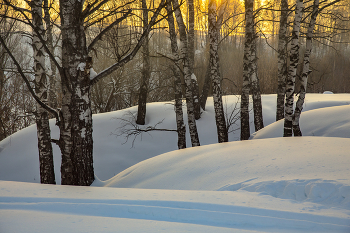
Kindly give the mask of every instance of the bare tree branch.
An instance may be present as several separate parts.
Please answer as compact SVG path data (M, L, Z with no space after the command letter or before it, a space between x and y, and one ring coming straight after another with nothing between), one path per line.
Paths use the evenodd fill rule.
M134 145L135 141L138 136L141 136L142 139L142 133L148 133L151 131L175 132L177 132L177 130L173 129L167 129L157 128L157 126L163 123L164 119L160 121L153 126L142 127L136 123L136 119L135 115L131 112L129 110L124 116L124 118L114 118L121 121L121 126L115 130L119 132L115 134L118 138L120 136L124 136L126 141L122 144L124 144L130 139L128 138L133 138L132 141L132 147L134 147Z
M30 85L30 82L25 75L22 70L20 65L11 52L8 48L6 44L1 35L0 36L0 41L3 46L13 61L18 70L18 71L25 82L31 94L36 101L46 110L54 115L58 123L60 121L58 111L57 111L49 106L42 102L38 96L36 95L34 91Z
M92 51L91 50L97 42L99 40L109 31L112 27L121 22L129 16L129 15L132 11L130 8L124 15L116 20L107 27L95 37L88 47L88 52Z
M94 85L96 83L101 79L112 73L114 71L121 67L131 60L132 60L142 45L144 40L148 35L150 31L152 26L155 25L156 21L157 18L162 8L163 9L165 5L165 0L162 0L157 9L152 17L150 22L149 22L148 26L141 36L133 50L126 56L118 62L101 72L95 77L90 81L90 85Z

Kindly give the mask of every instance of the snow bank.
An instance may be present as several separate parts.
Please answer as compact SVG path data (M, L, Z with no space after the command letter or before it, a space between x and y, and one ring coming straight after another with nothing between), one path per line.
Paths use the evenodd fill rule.
M264 193L275 197L326 204L350 209L350 170L348 166L350 159L350 139L340 138L302 137L300 138L279 138L262 140L242 141L211 145L170 152L154 157L130 167L104 183L106 187L140 188L187 190L217 190L236 191L241 189L246 191Z
M118 111L101 114L93 115L94 161L95 174L102 180L106 180L111 178L127 168L149 158L177 149L177 136L175 132L151 132L135 139L135 145L132 145L133 138L125 143L125 138L121 136L117 138L118 129L122 124L121 118L131 117L129 113L136 115L137 106L130 108ZM14 134L0 142L0 179L5 180L31 182L40 182L39 169L39 165L36 130L35 124ZM305 120L306 113L312 109L333 106L348 105L350 102L350 94L336 94L332 95L314 94L307 94L304 109L305 113L301 114L301 128L304 134L307 135L305 126L318 123L314 119L310 118ZM159 128L176 129L176 123L173 103L169 102L147 103L147 108L146 125L143 127L152 126L162 121ZM201 118L197 122L198 131L201 145L205 145L217 143L216 127L215 122L215 115L212 98L208 98L206 110L202 113ZM264 122L265 126L275 122L276 100L276 95L262 95ZM240 96L224 96L223 98L225 111L229 112L234 111L234 115L238 113L239 103ZM55 167L56 181L60 184L60 165L61 157L59 148L53 143ZM238 118L233 127L233 132L229 134L229 140L234 141L239 140L240 131L238 130L240 123ZM54 120L50 121L52 138L58 139L59 132ZM332 130L338 134L344 129L342 135L350 135L345 128L338 128ZM337 119L338 114L325 119L317 118L321 120L327 120L327 124L333 124L331 119ZM187 133L186 138L188 147L191 146L189 132L187 127ZM184 108L184 118L187 118L185 106ZM254 133L254 128L251 124L251 133ZM251 119L253 119L253 111L251 111ZM277 129L281 137L281 129ZM319 134L329 136L332 134Z
M312 136L335 137L339 137L350 138L350 105L345 105L341 106L329 107L307 111L302 113L300 119L300 126L303 136ZM282 137L283 133L284 119L269 125L252 135L252 139L256 139L269 138Z
M177 133L152 132L136 139L134 148L130 139L126 144L123 137L116 137L117 129L126 118L136 114L136 107L109 113L94 115L94 165L97 178L93 185L101 187L78 187L46 185L8 181L0 181L0 233L23 232L29 233L60 232L113 232L117 231L126 232L276 232L282 233L293 232L350 232L350 173L349 169L350 155L350 144L348 123L349 107L350 99L350 94L325 95L321 94L308 94L301 118L302 123L301 127L304 134L311 133L324 136L339 135L335 137L276 138L233 142L176 150ZM39 182L39 167L35 125L22 130L0 142L0 179L33 182ZM176 129L174 106L170 103L153 103L147 105L146 127L162 122L158 127ZM217 138L212 98L209 98L206 110L197 124L202 145L216 143ZM262 99L265 125L273 123L275 116L276 95L264 95ZM224 101L224 108L237 113L235 106L240 96L225 96ZM54 152L56 179L59 183L60 156L59 149L54 144ZM263 134L264 130L272 135L278 135L281 128L269 126L254 135ZM58 129L51 120L52 138L58 138ZM230 141L239 140L239 129L230 134ZM187 142L190 146L190 139L188 134ZM331 106L341 107L325 108Z

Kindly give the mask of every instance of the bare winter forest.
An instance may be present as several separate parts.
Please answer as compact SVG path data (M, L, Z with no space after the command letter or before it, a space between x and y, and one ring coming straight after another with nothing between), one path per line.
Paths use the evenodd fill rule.
M134 121L138 125L145 125L146 102L174 101L176 116L179 149L185 148L185 125L189 126L192 146L200 146L196 123L205 107L206 98L213 95L218 138L218 142L228 142L228 128L221 95L240 95L241 140L249 139L249 101L253 101L255 131L264 127L261 110L261 94L277 94L277 106L276 121L285 118L284 136L301 135L298 122L306 93L320 93L327 91L347 94L350 90L350 0L196 0L118 0L33 0L29 1L1 0L0 23L0 140L31 124L37 123L42 177L42 183L56 183L50 167L52 155L51 142L56 143L60 147L62 155L62 184L89 185L93 182L92 137L92 114L114 111L138 105L138 113ZM55 118L60 131L60 139L51 139L48 118ZM187 119L183 117L182 105L186 103ZM295 110L293 104L295 94L299 97Z

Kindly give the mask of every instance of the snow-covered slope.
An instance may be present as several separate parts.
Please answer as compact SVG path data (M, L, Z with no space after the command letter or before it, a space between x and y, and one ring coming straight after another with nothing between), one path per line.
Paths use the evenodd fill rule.
M303 136L312 136L335 137L339 137L350 138L350 105L342 105L344 106L339 106L323 108L304 112L301 116L300 121L300 126ZM283 128L284 120L280 120L267 126L254 134L251 138L255 139L283 137Z
M215 144L217 139L212 99L210 99L207 109L197 123L201 144L206 146L176 150L176 133L153 132L135 140L135 145L132 149L132 139L126 143L123 137L116 137L117 129L127 117L136 112L136 108L102 114L94 115L94 165L97 178L93 185L98 187L74 187L36 184L27 182L39 182L39 165L36 144L36 131L34 126L29 127L0 142L0 233L89 232L273 232L350 232L350 150L349 107L350 99L350 94L325 95L321 94L308 94L301 120L301 128L304 135L334 136L330 137L272 138ZM161 121L160 128L175 128L175 119L173 107L170 103L153 103L147 105L147 126L156 124ZM274 123L276 95L264 95L262 99L265 125ZM277 122L256 133L255 138L260 134L281 136L281 129ZM55 158L56 180L60 181L59 174L60 153L55 146ZM236 96L225 97L227 109L233 109L238 99ZM239 129L230 134L230 141L239 139ZM57 138L58 131L52 121L53 137Z
M136 188L171 189L180 190L227 190L231 191L244 190L264 193L275 197L320 203L328 203L332 205L346 208L350 210L350 171L349 167L350 157L349 151L350 147L350 139L346 138L307 137L287 138L266 139L210 145L201 147L174 151L160 155L139 163L125 170L106 182L96 182L96 184L111 187Z
M133 137L126 144L123 136L117 137L118 129L122 124L121 118L130 119L130 113L136 114L137 107L127 109L108 113L93 115L94 160L95 174L102 180L106 180L111 178L127 168L139 162L157 155L177 149L177 136L175 132L152 132L143 135L135 140L134 148L132 145ZM39 173L39 161L38 157L36 131L35 124L14 134L0 142L0 180L5 180L29 182L40 182ZM165 102L147 104L147 114L145 127L154 125L161 121L160 128L176 129L174 106L170 103ZM217 143L216 130L212 98L209 97L206 111L202 113L202 118L197 123L201 145L205 145ZM307 94L304 111L308 111L313 109L333 106L348 105L350 102L350 94ZM275 122L276 100L276 95L262 95L264 122L265 126ZM60 184L60 152L57 146L53 144L54 153L56 181ZM235 109L239 96L224 96L224 106L228 113ZM229 134L229 140L234 141L239 140L240 131L236 130ZM58 139L58 129L55 125L54 119L51 121L52 137ZM313 135L307 133L304 127L305 122L301 129L305 135ZM240 124L238 119L233 129L238 129ZM187 133L187 146L190 147L190 138ZM315 121L311 119L305 124L309 125ZM252 133L254 132L253 124L250 128ZM334 115L331 119L342 116ZM301 117L302 124L303 123L304 113Z

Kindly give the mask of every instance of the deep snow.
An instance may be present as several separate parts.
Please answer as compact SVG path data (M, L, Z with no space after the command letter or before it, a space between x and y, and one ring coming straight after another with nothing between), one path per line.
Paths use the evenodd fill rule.
M350 173L348 165L350 161L350 118L346 119L350 114L350 94L307 94L304 112L301 116L301 129L304 135L312 135L300 138L270 138L281 137L281 122L274 123L276 95L263 95L264 126L271 124L253 136L254 140L214 144L217 140L212 98L197 125L202 147L176 150L176 133L152 132L136 139L132 149L132 139L125 143L124 137L116 137L117 129L121 124L120 118L127 117L130 112L135 114L136 108L102 114L94 115L94 165L97 178L93 185L98 187L74 187L34 184L21 182L39 182L39 169L36 144L36 131L34 125L22 130L0 142L0 181L0 213L0 232L141 232L346 232L350 232ZM169 103L153 103L147 105L147 125L153 125L163 120L159 127L176 129L174 107ZM237 96L224 97L227 109L233 109L237 100ZM56 178L59 182L59 151L55 146L55 162ZM230 134L230 141L239 139L239 129ZM57 129L51 121L54 137L58 136Z

